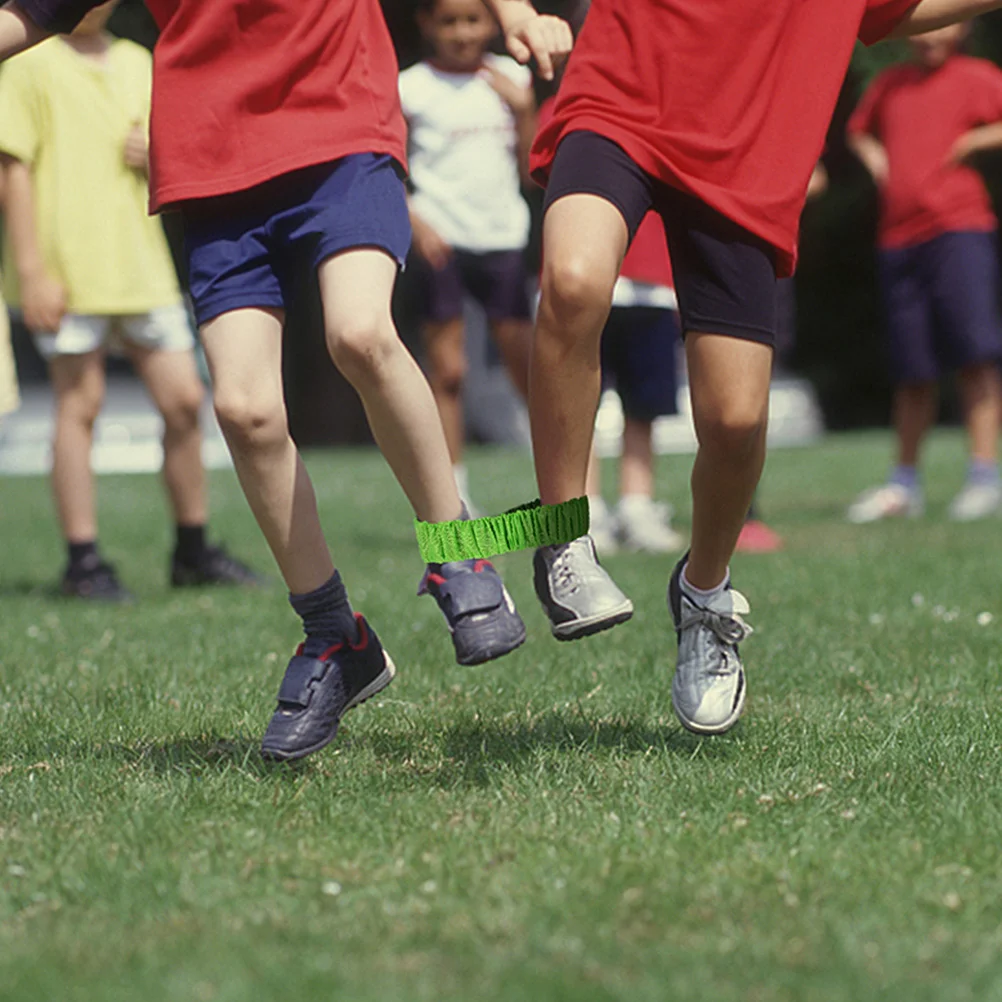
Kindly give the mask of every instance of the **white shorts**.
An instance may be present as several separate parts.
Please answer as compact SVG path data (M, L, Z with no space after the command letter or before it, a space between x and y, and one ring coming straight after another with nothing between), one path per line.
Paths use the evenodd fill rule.
M193 349L195 342L189 316L183 304L178 304L157 308L142 314L109 316L66 314L58 332L35 334L34 339L40 353L47 360L57 356L86 354L103 348L114 353L122 353L125 343L157 351L184 351Z

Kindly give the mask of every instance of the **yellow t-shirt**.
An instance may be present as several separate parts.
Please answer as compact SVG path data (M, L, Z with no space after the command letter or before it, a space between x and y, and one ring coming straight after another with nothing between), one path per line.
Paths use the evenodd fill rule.
M160 221L147 215L147 179L124 162L125 139L134 123L148 124L153 62L145 48L125 40L114 40L101 63L81 55L58 36L8 61L0 72L0 149L32 168L35 196L35 212L40 251L49 272L67 288L69 312L88 315L141 313L180 301L176 274ZM9 238L5 248L7 297L14 305L18 300Z

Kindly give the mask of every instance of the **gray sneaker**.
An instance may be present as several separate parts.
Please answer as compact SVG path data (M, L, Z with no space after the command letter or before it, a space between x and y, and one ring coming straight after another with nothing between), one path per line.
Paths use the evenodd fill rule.
M732 728L742 713L746 695L745 675L737 645L751 634L752 630L741 617L751 611L747 599L729 586L704 607L696 604L681 588L680 578L687 556L677 564L670 580L668 600L678 638L678 661L672 685L672 701L677 716L685 728L699 735L720 734Z
M564 545L538 548L534 557L534 581L536 592L551 623L551 631L558 640L573 640L602 631L629 620L633 614L633 604L620 590L599 563L593 541L587 534Z

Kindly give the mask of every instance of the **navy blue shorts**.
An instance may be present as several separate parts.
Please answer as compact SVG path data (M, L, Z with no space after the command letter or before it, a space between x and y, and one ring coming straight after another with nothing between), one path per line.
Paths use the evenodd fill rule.
M907 248L880 251L879 273L885 307L892 381L898 385L937 381L943 368L953 369L1002 358L1002 322L999 315L998 262L996 233L967 231L946 233L927 242Z
M462 316L464 292L468 294L481 304L489 320L496 321L512 319L527 320L531 315L527 284L527 273L522 252L518 250L479 253L455 249L446 266L438 271L416 255L412 256L412 270L416 273L422 288L422 303L424 319L436 322L445 322Z
M411 233L404 186L394 160L390 156L365 153L288 173L248 190L216 198L191 201L182 206L191 293L199 326L230 310L252 307L283 309L288 304L296 273L306 269L314 271L328 257L352 248L367 246L382 249L402 266L409 249Z
M603 384L612 386L620 396L625 416L640 421L652 421L659 416L677 414L677 389L676 350L679 337L679 327L676 312L665 308L640 306L622 307L613 306L602 337L601 348Z
M774 346L777 332L777 283L774 247L696 198L648 175L615 143L589 130L569 133L558 146L546 190L544 212L557 200L570 194L591 194L606 199L622 213L632 240L644 216L651 208L660 214L664 222L673 269L683 332L717 333Z

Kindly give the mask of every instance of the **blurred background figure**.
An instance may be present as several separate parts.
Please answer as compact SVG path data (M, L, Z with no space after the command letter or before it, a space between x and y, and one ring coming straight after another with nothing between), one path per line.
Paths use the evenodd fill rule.
M164 480L177 531L169 572L173 586L255 582L251 570L206 539L207 501L198 415L204 391L196 368L193 336L161 224L147 215L147 137L152 59L143 47L107 34L104 27L116 4L111 2L94 9L71 35L56 37L9 62L0 74L0 149L7 165L6 280L11 305L19 308L48 366L56 401L51 484L69 557L60 588L66 596L119 602L131 598L98 548L94 479L90 464L94 424L104 401L106 351L115 346L127 354L163 418Z
M467 367L463 314L464 295L471 295L484 307L491 333L518 392L526 396L531 324L524 253L530 231L530 213L521 193L537 118L530 71L510 58L487 52L498 28L480 0L422 0L417 19L429 56L400 74L400 95L409 130L410 171L414 190L410 202L415 268L422 286L423 338L427 374L444 425L460 496L473 511L463 453L465 436L462 394Z
M619 471L619 500L613 509L602 498L598 463L593 453L588 475L588 492L591 516L591 535L600 554L622 549L654 553L681 552L686 540L670 526L671 506L654 500L653 421L660 416L678 414L676 358L680 337L676 301L663 225L655 212L646 215L624 260L601 343L603 382L614 387L622 402L624 422Z
M970 451L967 480L949 507L950 518L964 522L997 513L1002 503L997 457L1002 395L998 363L1002 355L1002 330L998 302L997 222L984 184L971 161L981 151L1002 148L1002 72L994 64L958 53L967 28L957 25L911 39L912 62L888 69L873 82L848 125L848 141L873 178L880 194L879 275L885 308L891 371L894 384L893 417L897 440L897 463L885 484L866 491L848 509L849 520L860 524L894 516L918 516L925 508L918 470L922 442L937 416L939 378L943 369L957 370Z
M2 295L0 295L0 426L4 416L16 410L19 404L18 386L11 342L11 334L7 310ZM3 209L6 187L6 174L2 163L0 163L0 213Z

